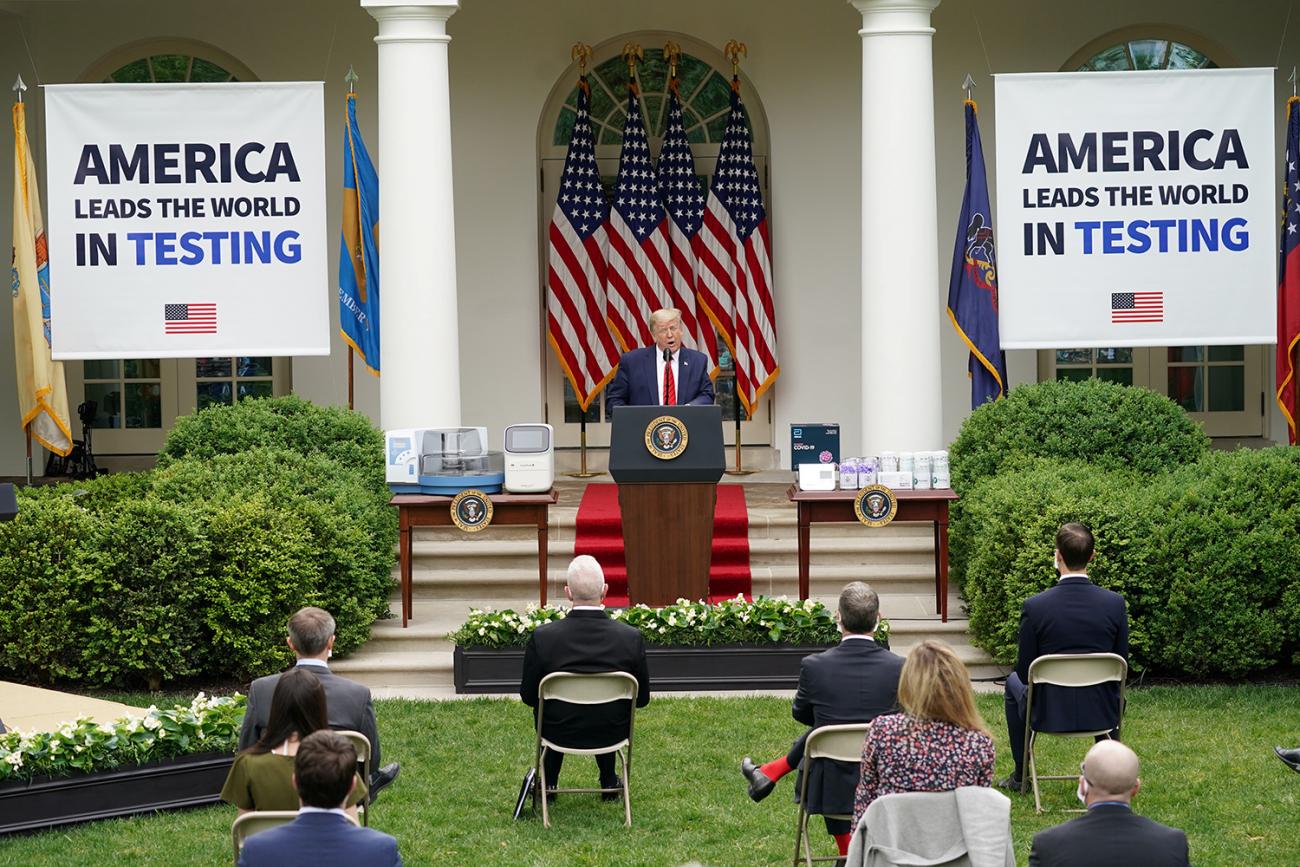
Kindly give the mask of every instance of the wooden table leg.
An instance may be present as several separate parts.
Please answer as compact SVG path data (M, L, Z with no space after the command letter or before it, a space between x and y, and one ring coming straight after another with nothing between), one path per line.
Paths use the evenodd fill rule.
M538 524L539 587L540 606L544 608L547 604L548 592L548 519L547 510L543 507Z
M948 617L948 523L945 508L945 513L936 524L938 566L939 570L939 588L941 603L939 610L941 614L941 622L947 622Z
M402 627L406 629L408 620L411 616L412 554L412 529L407 520L402 520L399 532L400 565L401 585L400 590L402 609Z
M800 503L798 507L798 550L799 572L799 593L801 601L810 598L810 510Z

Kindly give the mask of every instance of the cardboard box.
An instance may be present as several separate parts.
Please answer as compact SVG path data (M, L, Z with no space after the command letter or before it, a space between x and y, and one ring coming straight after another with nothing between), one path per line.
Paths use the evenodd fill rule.
M807 463L838 464L840 459L840 425L836 423L808 423L804 424L791 424L791 469L797 473L799 464Z

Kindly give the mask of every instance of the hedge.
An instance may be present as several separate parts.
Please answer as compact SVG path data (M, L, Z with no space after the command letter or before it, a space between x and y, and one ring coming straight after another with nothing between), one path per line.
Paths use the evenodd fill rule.
M1017 469L982 481L964 496L967 559L964 588L973 639L1004 665L1015 661L1020 607L1025 598L1054 584L1053 552L1055 531L1064 522L1078 520L1094 529L1098 550L1089 572L1095 582L1124 594L1129 609L1132 666L1164 673L1237 676L1300 658L1300 479L1300 451L1281 447L1206 454L1193 464L1154 476L1073 462L1040 459L1017 462Z
M211 408L176 423L155 470L20 490L18 519L0 527L0 578L7 590L0 598L0 673L21 680L149 687L195 676L244 679L279 669L289 661L283 630L289 614L303 605L319 605L333 612L339 625L335 651L342 655L365 642L374 618L387 616L396 525L383 480L382 437L361 414L314 406L297 398L279 398Z

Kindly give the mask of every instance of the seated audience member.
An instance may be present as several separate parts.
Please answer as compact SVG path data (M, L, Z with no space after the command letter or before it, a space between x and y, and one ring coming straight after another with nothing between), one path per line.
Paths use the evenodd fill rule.
M401 769L397 762L381 767L380 740L370 691L367 687L332 673L327 665L335 640L335 620L326 610L307 606L295 613L288 622L287 644L296 656L296 668L308 667L320 680L326 695L329 715L328 726L333 729L359 731L369 739L371 747L371 778L368 782L373 801L381 789L396 779ZM239 743L240 749L246 749L259 739L268 723L269 708L279 675L270 675L256 680L250 686Z
M1300 748L1290 749L1286 749L1279 747L1275 747L1274 750L1277 756L1289 767L1295 771L1300 772ZM0 724L0 731L3 731L2 724Z
M588 555L579 555L568 566L565 592L573 607L565 618L537 627L525 648L520 694L524 704L537 709L541 679L553 672L591 673L621 671L634 675L638 683L637 707L644 707L650 702L650 685L644 638L638 629L610 618L602 603L608 590L599 561ZM547 701L542 731L546 739L569 748L595 748L625 738L631 719L631 708L623 703L589 706L554 701ZM595 756L601 789L616 789L623 783L616 773L614 753ZM555 789L565 754L548 749L543 758L548 787ZM617 792L603 792L602 799L618 800Z
M1087 808L1086 814L1034 835L1029 860L1030 867L1185 867L1190 863L1188 841L1185 833L1134 813L1130 804L1140 787L1138 756L1128 747L1118 741L1104 740L1092 746L1081 766L1077 795Z
M399 867L402 863L395 838L372 829L357 827L345 814L344 805L355 800L357 754L351 742L337 733L324 728L303 739L294 760L293 779L301 804L299 815L293 822L257 833L246 839L239 861L240 867Z
M836 615L843 638L837 647L803 658L797 691L791 708L794 719L813 728L799 737L785 756L757 767L747 755L741 762L742 775L749 781L748 795L757 802L771 793L777 780L802 764L805 742L812 729L828 725L869 722L896 709L899 676L905 660L880 646L873 638L879 619L879 601L877 593L864 583L855 581L845 586L840 595ZM811 813L847 815L852 812L854 788L860 775L857 763L822 760L805 770L809 773L807 810ZM834 836L841 855L846 855L852 831L848 821L824 818L828 833Z
M1071 522L1060 527L1056 538L1055 567L1060 576L1055 585L1023 602L1019 631L1019 642L1016 670L1007 678L1003 700L1015 772L997 783L998 787L1022 790L1028 671L1035 658L1051 654L1113 653L1127 659L1129 628L1125 600L1121 595L1092 583L1086 569L1094 553L1094 537L1086 525ZM1035 729L1047 732L1093 731L1107 728L1120 718L1120 684L1104 683L1089 687L1071 689L1046 685L1035 692Z
M319 680L308 668L297 668L279 677L270 706L270 720L258 741L237 756L229 772L221 794L223 800L238 807L241 813L254 810L294 810L298 808L298 796L292 781L295 757L303 740L318 730L327 729L326 696ZM365 785L361 784L351 792L348 807L355 816L355 805L365 797Z
M910 652L902 668L898 689L898 700L904 712L876 717L864 746L860 777L854 801L854 828L858 824L870 803L880 796L904 792L945 792L965 786L990 786L994 768L994 744L976 708L967 670L951 648L937 641L924 641Z

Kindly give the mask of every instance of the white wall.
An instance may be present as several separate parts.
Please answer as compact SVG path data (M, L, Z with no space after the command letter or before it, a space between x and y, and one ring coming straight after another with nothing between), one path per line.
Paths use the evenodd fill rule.
M841 421L846 444L860 440L859 365L860 16L843 0L810 0L797 4L736 0L591 3L586 0L464 0L449 23L463 418L467 424L487 424L495 440L506 423L542 417L537 125L548 93L569 66L569 46L578 39L593 43L641 30L677 30L718 46L735 37L749 44L745 72L761 97L771 130L771 220L782 375L775 388L774 444L785 451L790 421ZM76 82L96 59L135 41L167 37L207 41L241 60L262 80L326 80L327 185L340 189L344 75L350 63L360 76L359 119L373 157L378 155L376 23L354 0L67 0L60 2L8 2L0 16L0 84L19 72L32 82ZM944 300L964 174L964 135L959 85L967 71L975 75L990 182L994 182L993 72L1056 70L1086 43L1108 32L1141 23L1172 22L1220 48L1226 64L1273 66L1287 7L1283 0L1263 0L1236 6L1206 0L1148 0L1138 11L1122 0L1069 4L1008 0L946 0L934 13L939 234L934 243L942 283L933 290ZM334 351L329 357L294 359L294 390L313 401L346 402L346 356L337 334L335 294L336 245L331 245L330 278L322 293L330 305ZM946 320L942 324L943 394L916 398L943 400L945 436L954 437L970 406L964 349ZM10 360L0 351L0 475L20 475L24 457ZM12 142L6 134L0 155L0 231L9 238ZM43 169L42 98L33 86L28 119L39 170ZM378 384L368 373L357 373L357 407L378 418ZM1277 90L1281 106L1290 65L1300 54L1299 21L1287 36ZM1037 379L1034 352L1015 352L1009 360L1013 385ZM339 195L329 194L328 226L339 224ZM0 335L11 332L9 305L0 304ZM16 24L20 19L35 60L34 71ZM1269 410L1273 437L1283 436L1276 412ZM989 62L974 26L977 11Z

